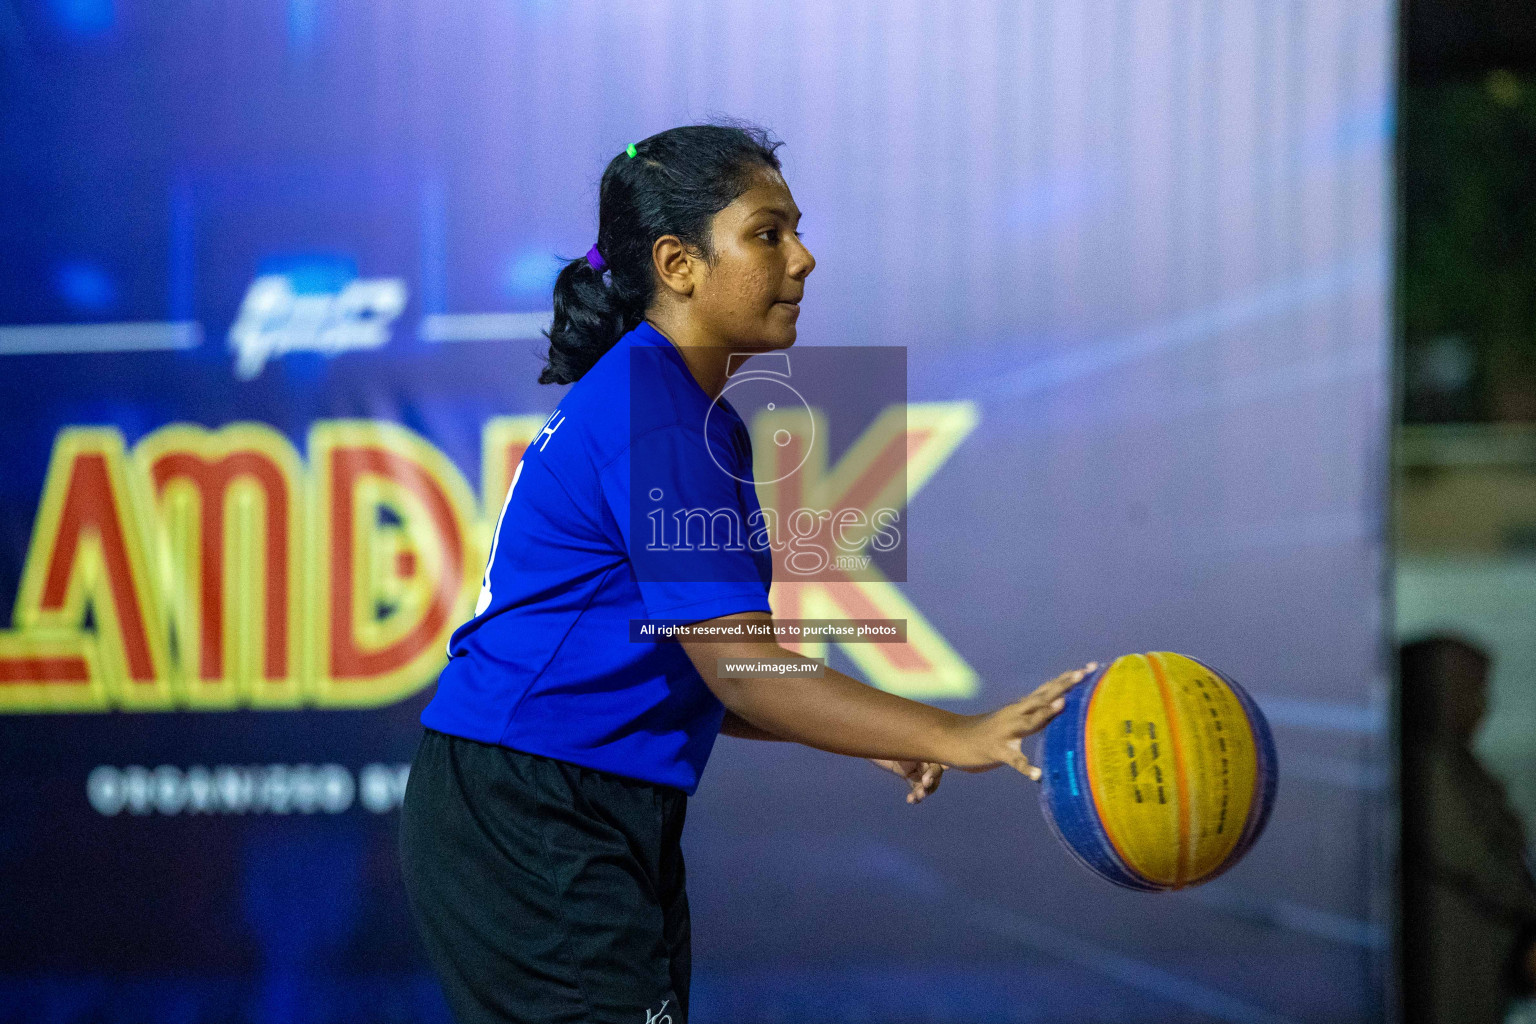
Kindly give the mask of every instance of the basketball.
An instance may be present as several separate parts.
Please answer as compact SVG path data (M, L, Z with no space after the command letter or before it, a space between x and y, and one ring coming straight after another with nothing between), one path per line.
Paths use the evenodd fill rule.
M1069 691L1062 710L1043 731L1037 761L1042 769L1041 806L1055 833L1080 863L1114 884L1141 891L1167 891L1207 882L1233 865L1250 849L1265 827L1275 796L1276 758L1270 728L1251 697L1234 681L1199 661L1171 652L1123 655Z

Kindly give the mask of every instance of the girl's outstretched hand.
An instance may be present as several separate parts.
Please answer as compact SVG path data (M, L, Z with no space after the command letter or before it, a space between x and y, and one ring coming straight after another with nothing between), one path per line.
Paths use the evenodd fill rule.
M872 763L904 778L909 783L909 791L906 797L907 804L916 804L938 787L945 765L918 761L872 759Z
M1083 668L1065 673L1042 685L1025 697L994 712L967 717L958 732L954 746L957 753L945 761L949 766L970 772L986 771L1004 764L1010 765L1036 782L1041 778L1041 770L1030 763L1021 748L1023 738L1039 731L1064 707L1066 692L1098 667L1094 661Z

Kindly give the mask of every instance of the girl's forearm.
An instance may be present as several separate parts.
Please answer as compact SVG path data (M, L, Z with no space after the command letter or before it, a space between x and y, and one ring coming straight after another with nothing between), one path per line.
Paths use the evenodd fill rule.
M727 709L720 730L721 734L734 737L763 741L783 741L783 738L751 724Z
M810 661L770 643L733 645L704 644L690 654L705 681L726 706L728 714L770 736L845 755L878 759L946 762L953 756L955 737L965 717L881 691L827 667L819 677L787 675L764 678L722 678L717 671L718 659Z

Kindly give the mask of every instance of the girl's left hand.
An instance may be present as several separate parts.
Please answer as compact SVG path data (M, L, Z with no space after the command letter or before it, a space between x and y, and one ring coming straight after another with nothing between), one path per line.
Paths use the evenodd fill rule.
M907 804L916 804L937 788L941 780L945 765L940 764L916 761L907 761L872 759L872 763L902 777L908 782L910 789L906 797Z

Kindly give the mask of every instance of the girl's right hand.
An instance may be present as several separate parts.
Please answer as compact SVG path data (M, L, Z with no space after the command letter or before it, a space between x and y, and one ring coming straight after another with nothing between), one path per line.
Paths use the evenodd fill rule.
M1031 764L1021 750L1022 739L1039 731L1064 707L1066 692L1098 667L1095 661L1081 669L1067 672L1044 684L1022 699L991 713L965 717L953 742L954 754L943 763L970 772L983 772L1007 763L1034 781L1041 779L1041 770Z

